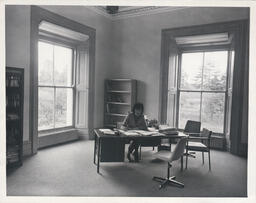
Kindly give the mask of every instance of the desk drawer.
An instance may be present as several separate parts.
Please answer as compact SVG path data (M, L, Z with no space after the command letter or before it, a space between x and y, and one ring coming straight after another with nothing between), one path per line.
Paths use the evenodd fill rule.
M113 138L110 138L106 139L102 139L101 144L101 152L100 161L103 162L123 162L124 160L124 158L125 144L123 139Z

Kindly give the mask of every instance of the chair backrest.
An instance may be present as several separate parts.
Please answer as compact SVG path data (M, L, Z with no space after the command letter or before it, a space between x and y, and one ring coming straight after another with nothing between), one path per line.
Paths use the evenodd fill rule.
M187 133L200 133L201 123L202 122L196 121L188 120L185 126L184 132Z
M186 145L187 139L187 137L182 138L180 139L175 147L175 148L169 161L171 162L172 161L178 160L182 155L183 157L184 150Z
M207 142L207 146L210 147L210 140L212 133L212 131L207 130L209 129L203 128L203 130L201 134L202 137L207 137L208 138Z

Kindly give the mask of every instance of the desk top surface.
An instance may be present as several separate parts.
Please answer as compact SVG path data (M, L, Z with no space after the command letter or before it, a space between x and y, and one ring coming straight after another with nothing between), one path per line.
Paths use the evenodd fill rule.
M171 134L163 133L159 133L159 132L153 135L124 135L123 133L117 132L117 134L113 135L105 134L98 129L94 129L95 135L98 137L104 137L108 138L106 137L113 138L125 138L123 139L128 138L154 138L152 137L161 138L177 138L188 137L188 135L187 135L182 132L177 132L177 134Z

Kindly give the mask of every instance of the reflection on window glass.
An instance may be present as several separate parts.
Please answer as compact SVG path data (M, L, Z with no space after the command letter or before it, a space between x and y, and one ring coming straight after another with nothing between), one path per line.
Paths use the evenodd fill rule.
M208 90L225 90L226 88L227 60L227 56L228 52L226 51L218 51L216 52L207 52L206 51L204 60L203 79L203 89Z
M59 86L61 85L70 86L71 84L72 74L71 70L72 72L71 66L72 68L72 50L68 48L57 46L55 46L54 49L54 81L55 85Z
M53 50L54 46L50 44L41 42L39 42L38 45L38 81L39 85L53 85Z
M203 93L202 96L202 115L201 123L202 121L202 126L215 132L223 132L224 116L224 115L225 93Z
M72 112L73 100L72 89L61 88L57 88L56 90L56 94L55 113L55 118L56 116L55 123L55 127L63 127L68 126L72 124Z
M179 116L179 128L184 128L187 121L188 120L192 120L199 121L200 117L200 93L188 92L182 92L180 93L180 97Z
M226 83L227 79L228 51L210 51L208 52L183 53L181 63L180 84L179 117L179 128L183 128L188 120L201 121L201 128L207 128L212 131L220 133L224 133L225 92L228 88Z
M39 87L38 90L38 129L41 130L49 129L54 127L54 90L53 88Z
M38 119L38 130L45 130L69 126L72 126L73 116L73 99L72 76L72 69L73 53L72 49L40 41L38 44L38 102L39 106Z
M189 90L196 89L200 89L201 87L202 68L203 64L203 53L186 53L182 54L181 76L181 80L180 87L183 89L191 89Z

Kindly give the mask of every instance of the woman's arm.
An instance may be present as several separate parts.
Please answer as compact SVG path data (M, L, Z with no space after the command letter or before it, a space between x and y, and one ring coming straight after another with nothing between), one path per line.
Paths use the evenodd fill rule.
M121 127L122 130L128 130L129 128L129 124L130 120L129 122L130 118L130 114L128 114L125 118L125 119Z

